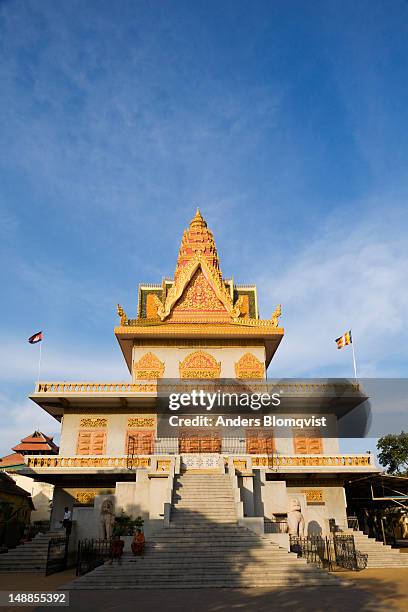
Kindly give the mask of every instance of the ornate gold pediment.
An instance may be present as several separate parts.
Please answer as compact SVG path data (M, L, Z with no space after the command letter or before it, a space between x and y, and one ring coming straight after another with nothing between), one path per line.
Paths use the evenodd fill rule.
M142 379L146 380L157 379L162 377L165 369L165 364L159 360L157 356L150 352L148 352L141 357L138 361L134 363L133 371L136 379Z
M176 304L184 294L188 286L190 285L186 298L188 304L198 304L199 300L197 297L193 299L194 291L199 290L204 299L207 304L211 304L211 309L215 311L215 306L220 310L220 306L224 308L226 312L232 319L239 316L240 312L239 307L234 306L230 295L222 280L220 272L209 263L199 250L197 251L187 264L178 271L176 279L169 291L164 304L160 304L157 309L157 313L161 320L165 320L169 316ZM197 274L193 280L194 274L200 269L202 274ZM184 302L181 301L182 309Z
M242 379L260 379L264 378L265 369L263 363L253 354L248 352L241 357L235 364L235 373L237 378Z
M183 361L179 363L180 378L187 379L204 379L219 378L221 371L221 362L217 362L213 356L205 351L199 350L187 355Z
M229 319L229 316L224 305L217 296L214 290L200 268L198 268L187 285L182 295L173 308L169 318L171 320L175 318L180 314L183 319L190 315L204 316L208 315L208 319L214 314L218 316L225 315L226 319Z

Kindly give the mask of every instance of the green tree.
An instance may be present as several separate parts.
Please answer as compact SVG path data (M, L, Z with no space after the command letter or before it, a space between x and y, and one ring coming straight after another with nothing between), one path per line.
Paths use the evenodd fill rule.
M408 434L403 431L399 434L389 434L379 439L377 443L377 449L380 451L378 455L380 464L387 468L387 473L397 475L404 475L408 474Z

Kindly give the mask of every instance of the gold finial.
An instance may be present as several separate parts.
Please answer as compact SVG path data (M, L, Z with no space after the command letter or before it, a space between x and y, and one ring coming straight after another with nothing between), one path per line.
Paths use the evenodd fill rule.
M281 315L281 304L278 304L273 313L271 318L272 322L272 326L277 328L278 326L279 328L279 318Z
M120 318L121 325L126 325L128 320L126 314L120 304L118 304L117 307L117 313Z
M206 228L207 226L206 222L204 220L198 207L197 208L196 213L193 219L190 224L190 228L196 228L200 227L201 228Z

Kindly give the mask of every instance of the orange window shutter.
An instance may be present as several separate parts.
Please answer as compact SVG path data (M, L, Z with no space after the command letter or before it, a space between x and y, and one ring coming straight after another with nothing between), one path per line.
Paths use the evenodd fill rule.
M152 454L153 450L154 435L154 431L127 430L125 449L126 454L129 453L145 455L148 454ZM132 444L129 444L131 436L133 440Z
M275 447L274 438L272 434L261 431L254 431L248 430L246 433L246 446L248 454L273 454Z
M296 432L294 436L294 445L296 454L322 454L322 440L320 436L320 432L317 430L304 430L301 432Z
M295 454L307 454L308 451L307 444L306 436L303 434L295 434L294 440Z
M80 455L85 455L90 454L91 442L91 432L81 431L80 431L78 435L77 448L77 454Z
M105 453L106 443L106 431L80 431L78 435L77 450L77 455L97 455Z
M308 453L311 454L322 454L322 442L321 438L315 437L308 439Z
M106 438L106 432L93 432L92 437L91 448L91 452L90 454L94 455L105 454Z

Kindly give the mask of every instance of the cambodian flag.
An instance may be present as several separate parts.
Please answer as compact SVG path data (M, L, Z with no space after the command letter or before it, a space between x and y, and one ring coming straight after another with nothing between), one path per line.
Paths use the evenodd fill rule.
M43 332L41 331L33 335L28 339L28 341L30 344L34 344L39 342L42 341L43 337Z

